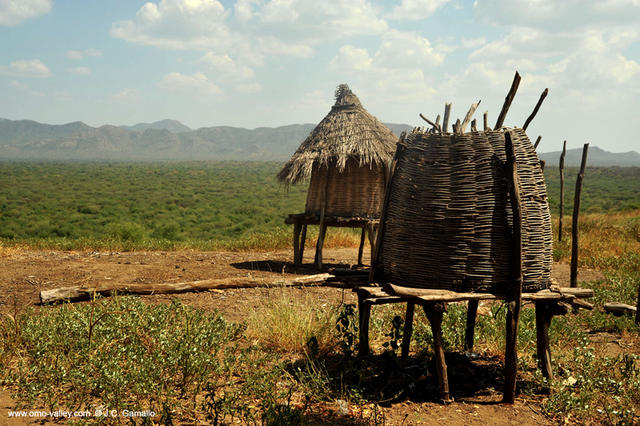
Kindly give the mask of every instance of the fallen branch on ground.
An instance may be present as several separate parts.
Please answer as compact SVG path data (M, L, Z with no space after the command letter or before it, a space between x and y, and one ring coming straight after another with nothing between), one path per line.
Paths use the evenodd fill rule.
M90 300L94 295L109 296L115 294L135 294L139 295L162 294L168 294L203 291L215 289L271 287L287 287L319 285L334 277L332 274L324 273L322 274L308 275L292 279L282 278L259 278L237 277L173 283L141 284L110 284L91 287L83 287L79 286L58 288L40 291L40 303L45 304L66 301Z

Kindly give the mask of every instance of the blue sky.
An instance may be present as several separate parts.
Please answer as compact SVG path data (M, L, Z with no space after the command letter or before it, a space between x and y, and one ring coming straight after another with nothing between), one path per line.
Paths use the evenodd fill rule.
M422 125L418 112L434 119L443 111L445 102L453 102L453 116L463 117L471 103L482 100L477 116L488 110L490 123L494 123L516 68L522 75L522 84L505 124L521 126L545 87L551 91L534 123L528 128L531 138L543 135L542 151L558 150L565 138L571 148L588 142L612 151L640 150L640 0L533 0L386 0L159 0L148 2L128 0L0 0L0 118L29 119L56 124L80 120L92 125L129 124L174 118L193 128L224 125L252 127L320 122L332 104L336 85L348 83L367 109L382 121Z

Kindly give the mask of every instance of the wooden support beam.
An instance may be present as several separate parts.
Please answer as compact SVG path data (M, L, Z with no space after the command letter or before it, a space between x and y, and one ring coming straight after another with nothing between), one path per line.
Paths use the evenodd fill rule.
M319 232L316 247L316 254L315 258L316 268L320 271L322 268L323 256L323 247L327 226L325 221L326 211L328 204L328 190L331 172L332 170L332 163L328 161L327 166L327 172L325 176L325 183L323 191L322 207L321 208L320 217Z
M560 156L559 163L560 185L559 215L558 228L558 241L561 242L562 240L563 223L564 207L564 164L566 152L566 139L563 143L563 147L562 152Z
M431 325L433 338L435 365L439 384L441 399L445 402L449 402L450 400L447 368L443 344L442 325L443 313L446 308L440 304L433 305L423 305L423 308L428 319Z
M452 103L446 103L445 106L444 116L443 119L442 132L447 133L448 131L448 126L451 108Z
M585 170L586 167L589 144L585 143L583 149L580 170L576 180L572 224L572 248L570 274L570 287L577 287L578 264L579 248L578 237L579 239L579 214L581 193Z
M305 244L306 240L307 230L307 224L303 224L302 227L302 233L300 239L299 263L300 264L302 264L304 255Z
M401 359L404 360L408 359L413 328L413 322L415 306L414 302L409 301L407 304L403 333L401 348Z
M551 380L553 379L549 338L549 329L552 317L552 311L550 308L550 302L546 301L539 301L535 303L537 347L538 364L543 376Z
M486 131L487 131L491 130L489 126L488 125L488 111L485 111L483 114L483 130Z
M369 355L369 327L371 307L371 303L362 295L358 293L359 328L359 335L358 352L360 359Z
M464 349L466 352L470 352L473 350L474 342L474 336L478 304L478 300L469 300L468 302L467 317L466 321L465 338Z
M535 117L539 110L544 100L548 94L548 88L545 88L545 89L542 93L533 111L529 117L526 120L523 126L523 130L527 131L526 130L531 122Z
M366 227L363 226L361 230L361 234L359 247L358 254L358 261L357 266L362 266L363 251L364 247L365 237Z
M510 133L505 132L505 148L507 156L506 170L509 183L509 196L513 217L511 275L513 282L512 294L507 304L507 318L505 368L505 383L503 401L512 404L515 399L517 374L517 338L521 305L523 272L522 265L522 212L516 156Z
M372 222L369 222L366 227L368 238L370 246L370 253L371 259L373 259L375 248L377 233L379 227L376 223Z
M293 249L294 253L293 255L294 261L294 265L298 265L300 264L299 253L300 249L299 245L300 239L300 235L302 226L299 222L294 224L293 233Z
M521 78L518 72L516 71L511 87L506 97L502 108L494 127L495 130L499 130L503 125L508 111L517 91Z

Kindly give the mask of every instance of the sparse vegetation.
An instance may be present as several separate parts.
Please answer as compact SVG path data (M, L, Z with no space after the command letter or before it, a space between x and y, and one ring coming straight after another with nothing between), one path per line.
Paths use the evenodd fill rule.
M396 352L402 337L403 306L375 306L371 319L371 346L375 356L363 361L357 360L357 312L353 304L321 304L302 289L273 289L269 298L241 324L231 324L214 312L208 312L179 303L148 305L137 298L119 297L4 314L0 318L0 383L13 393L20 407L73 410L106 406L122 409L151 409L158 413L154 421L266 424L336 423L341 424L383 424L386 418L378 406L411 399L435 399L437 394L430 367L431 333L421 310L416 311L411 360L403 364ZM111 249L119 250L193 248L198 249L270 249L290 246L290 230L281 222L285 214L303 210L305 187L293 187L288 194L274 180L279 164L216 163L160 164L34 164L6 163L0 171L0 235L4 254L24 247ZM640 422L640 357L630 349L640 347L640 328L629 318L602 313L601 305L612 300L635 305L640 277L640 217L637 169L591 169L585 182L581 231L581 266L601 271L601 278L580 282L580 286L594 288L596 309L554 318L550 332L555 378L551 383L542 378L535 360L535 317L530 305L522 311L518 348L520 359L519 391L522 398L538 401L549 421L634 424ZM451 366L453 396L490 389L500 391L504 345L505 308L500 304L490 305L478 316L475 347L485 367L473 367L462 353L466 307L453 302L443 320L444 341ZM570 255L570 220L567 215L564 241L554 243L554 259L566 263ZM330 232L332 245L352 246L358 243L358 234L347 232ZM627 342L613 351L597 339L612 334ZM556 209L553 169L547 168L552 210ZM466 374L474 374L474 383L469 385ZM567 185L569 205L572 187Z

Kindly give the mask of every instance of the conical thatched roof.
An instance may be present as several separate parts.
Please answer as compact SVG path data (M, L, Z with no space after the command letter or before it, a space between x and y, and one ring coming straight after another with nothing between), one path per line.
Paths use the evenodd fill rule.
M278 179L288 184L292 184L310 178L313 167L325 166L331 163L336 165L338 172L343 172L349 159L357 160L360 165L375 165L384 166L391 161L395 151L397 138L388 128L365 110L357 97L346 84L340 84L335 93L336 102L327 116L320 122L305 140L279 173Z

